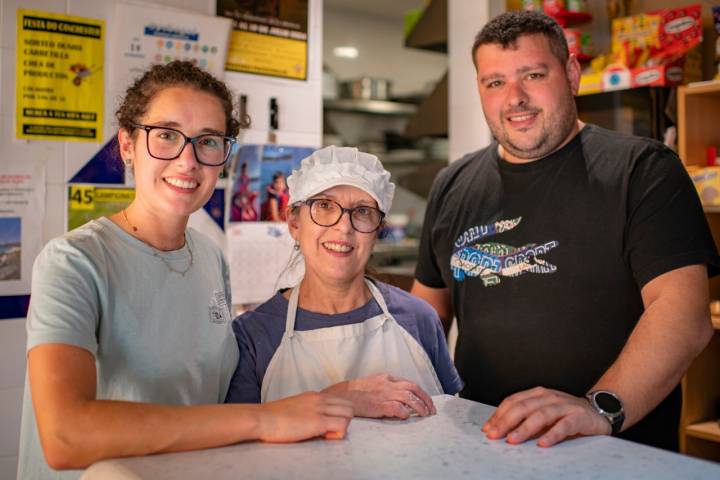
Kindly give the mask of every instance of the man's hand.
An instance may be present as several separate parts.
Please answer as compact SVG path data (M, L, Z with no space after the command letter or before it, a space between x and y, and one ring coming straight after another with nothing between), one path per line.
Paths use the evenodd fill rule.
M259 429L258 438L264 441L281 443L298 441L321 436L327 439L341 439L345 437L349 423L354 414L351 402L343 399L322 393L310 392L280 400L259 405L260 412L258 425Z
M607 435L611 434L611 427L608 421L597 412L586 399L573 396L566 393L541 387L537 387L508 396L498 407L482 428L489 439L499 439L507 437L507 443L518 444L538 436L537 446L549 447L569 438L578 436Z
M374 418L391 417L405 419L414 413L420 416L426 416L437 413L435 407L429 395L421 388L413 382L386 374L377 374L339 383L327 388L325 392L342 397L351 401L356 415L362 417Z

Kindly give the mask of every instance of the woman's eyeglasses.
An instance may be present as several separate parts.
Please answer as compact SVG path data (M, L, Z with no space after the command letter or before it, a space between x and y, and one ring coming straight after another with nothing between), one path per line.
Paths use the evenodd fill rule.
M214 133L198 135L190 138L180 131L172 128L138 124L132 124L134 128L145 130L148 153L154 158L162 160L174 160L180 156L187 143L191 143L197 161L201 164L209 166L219 166L224 164L229 157L232 146L235 142L235 138Z
M320 198L313 198L295 204L295 206L306 205L310 207L310 216L313 222L320 226L329 227L336 225L340 220L346 211L349 215L351 226L357 231L363 233L371 233L376 231L380 226L385 215L382 211L374 207L361 205L353 208L345 208L333 200Z

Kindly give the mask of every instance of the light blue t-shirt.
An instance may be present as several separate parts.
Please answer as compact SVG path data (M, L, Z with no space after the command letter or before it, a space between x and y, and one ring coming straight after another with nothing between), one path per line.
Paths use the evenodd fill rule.
M262 383L269 364L281 342L286 326L286 315L289 303L281 293L277 294L253 311L246 312L234 320L233 327L240 351L240 359L228 391L226 403L259 403ZM396 287L380 282L375 282L387 305L389 311L400 326L406 330L420 344L427 354L440 381L444 394L455 394L463 388L463 383L450 357L440 320L434 309L426 302ZM339 314L322 314L298 308L295 329L303 331L360 323L383 312L375 300L371 299L368 303L352 311Z
M171 252L158 252L127 233L107 218L100 218L49 242L35 261L32 279L32 293L27 321L28 351L41 344L59 343L83 347L95 357L97 372L97 398L178 405L221 403L225 397L229 382L238 360L238 350L230 325L230 291L228 266L220 249L208 238L192 229L186 231L187 243L192 251L192 264L184 275L169 270L184 271L190 260L190 252L187 247ZM27 379L22 418L18 473L18 479L78 478L82 471L58 472L48 468L40 445Z

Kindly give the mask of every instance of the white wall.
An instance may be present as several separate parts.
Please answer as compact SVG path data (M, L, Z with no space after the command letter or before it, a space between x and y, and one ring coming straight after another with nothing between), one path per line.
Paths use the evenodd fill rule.
M449 131L449 153L450 161L454 161L465 154L487 146L492 138L491 134L483 115L475 80L476 76L470 53L476 34L489 20L504 10L504 2L496 0L483 1L471 0L448 0L449 103L448 113Z
M324 28L325 35L323 53L325 62L339 79L350 79L368 75L373 77L391 79L393 83L392 90L394 95L400 95L419 92L427 89L428 84L433 85L443 76L447 68L447 58L445 54L407 48L404 47L403 22L401 18L393 19L335 9L326 6ZM336 58L331 51L337 46L355 46L359 51L359 56L355 59Z
M0 146L0 174L5 159L36 159L44 162L47 169L47 177L44 227L41 233L43 243L65 232L66 182L102 144L46 141L27 141L14 139L16 10L20 8L75 15L106 20L105 58L108 63L113 58L110 46L113 33L114 0L0 0ZM267 138L269 96L277 97L280 108L280 129L277 140L281 143L312 146L321 145L322 120L321 85L322 19L322 0L310 0L308 82L301 82L227 72L225 80L237 94L249 94L249 112L253 119L253 128L244 135L244 142L264 142ZM0 320L0 479L15 478L17 458L21 406L25 372L25 319ZM153 2L136 1L127 3L158 4L181 8L198 13L215 15L215 0L157 0ZM114 121L115 100L109 94L107 73L105 79L105 111L104 142L117 130Z

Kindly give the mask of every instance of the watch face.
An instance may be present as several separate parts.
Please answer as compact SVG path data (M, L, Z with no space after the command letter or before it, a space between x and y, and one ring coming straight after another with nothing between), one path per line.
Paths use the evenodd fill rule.
M595 395L595 401L598 407L604 411L610 414L619 414L622 410L622 406L619 400L613 395L609 393L605 392L597 392Z

